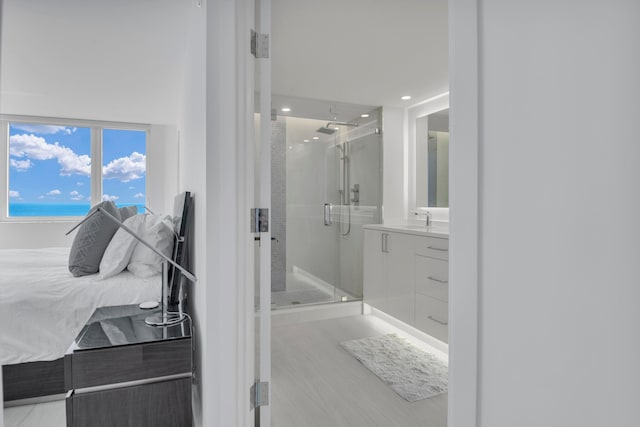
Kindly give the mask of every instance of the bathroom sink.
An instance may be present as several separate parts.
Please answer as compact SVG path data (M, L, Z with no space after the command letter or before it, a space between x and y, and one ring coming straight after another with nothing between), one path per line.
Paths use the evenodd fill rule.
M449 234L449 227L448 223L433 223L428 227L423 224L409 224L395 225L389 226L390 228L403 229L413 231L417 231L434 233L441 234Z
M433 228L433 224L428 227L424 225L410 224L402 226L405 228L413 230L419 230L426 231L429 229Z

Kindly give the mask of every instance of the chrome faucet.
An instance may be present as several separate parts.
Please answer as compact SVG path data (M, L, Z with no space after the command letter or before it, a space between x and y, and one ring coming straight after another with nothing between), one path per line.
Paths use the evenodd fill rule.
M428 210L426 213L426 224L425 222L426 227L429 227L431 224L431 214Z

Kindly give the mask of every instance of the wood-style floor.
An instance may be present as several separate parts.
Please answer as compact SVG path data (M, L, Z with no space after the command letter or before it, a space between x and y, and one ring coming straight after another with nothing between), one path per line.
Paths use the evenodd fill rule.
M397 331L385 322L373 316L351 316L341 318L273 326L272 335L272 427L354 427L358 426L403 427L425 426L432 427L446 427L447 401L446 394L411 403L404 400L341 347L339 342Z
M272 334L272 400L271 404L273 427L415 427L446 427L447 399L446 394L411 403L405 401L338 345L343 341L398 331L385 322L373 316L359 316L283 324L274 323ZM4 409L5 427L65 427L65 401L59 401Z
M4 408L4 419L5 427L62 427L66 426L65 400L57 401L28 405Z

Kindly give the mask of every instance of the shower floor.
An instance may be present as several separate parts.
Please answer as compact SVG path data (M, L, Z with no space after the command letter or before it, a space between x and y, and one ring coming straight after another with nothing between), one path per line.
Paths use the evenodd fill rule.
M327 303L348 301L352 301L358 299L347 293L330 285L299 269L294 269L294 272L288 272L286 275L286 290L282 291L274 291L270 294L272 299L271 304L272 309L279 309L306 305Z

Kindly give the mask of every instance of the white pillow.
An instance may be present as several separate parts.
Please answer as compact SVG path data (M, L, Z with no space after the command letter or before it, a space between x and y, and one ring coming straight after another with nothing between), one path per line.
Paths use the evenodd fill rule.
M168 257L171 258L174 240L174 236L172 219L170 215L145 215L145 219L141 225L139 235L156 249ZM127 269L139 277L149 277L161 273L161 262L164 260L158 255L142 244L137 244L131 256Z
M118 228L105 251L99 266L99 279L105 279L117 275L125 269L129 263L131 257L138 242L137 240L122 228ZM140 227L143 224L145 215L135 215L126 219L123 224L132 229L135 233L139 234Z

